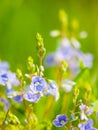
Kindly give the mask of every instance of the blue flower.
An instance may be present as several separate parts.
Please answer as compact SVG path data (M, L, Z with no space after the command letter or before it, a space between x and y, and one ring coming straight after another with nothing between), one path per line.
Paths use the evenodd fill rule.
M5 85L7 83L8 79L8 77L6 73L1 73L0 76L0 83L1 85Z
M57 115L55 120L53 120L53 124L57 127L63 127L68 121L68 119L66 115L62 114L58 115Z
M93 59L93 55L92 55L89 53L85 54L84 53L83 59L82 59L84 64L86 67L91 68L92 67Z
M9 64L5 61L1 62L0 63L0 72L2 72L3 70L3 72L8 70L9 68Z
M29 91L25 93L23 97L24 97L24 99L30 102L38 102L42 95L39 93L34 93L31 91Z
M13 100L19 103L20 103L24 100L23 99L21 95L16 95L18 96L13 97Z
M55 60L54 55L55 57L54 53L51 53L47 55L45 59L45 66L47 67L56 65L55 64Z
M18 86L20 82L19 81L16 76L16 74L10 71L7 72L8 79L8 83L14 86Z
M47 88L45 87L47 87L45 79L38 76L34 76L33 78L32 76L32 81L30 87L31 90L36 93L39 92L44 92Z
M53 95L54 96L56 101L59 99L59 94L58 87L55 81L51 80L49 80L48 88L46 92L44 93L47 95Z
M81 129L79 130L96 130L96 128L93 128L92 124L93 126L93 120L89 119L91 120L89 120L84 124L82 124L82 123L77 126Z

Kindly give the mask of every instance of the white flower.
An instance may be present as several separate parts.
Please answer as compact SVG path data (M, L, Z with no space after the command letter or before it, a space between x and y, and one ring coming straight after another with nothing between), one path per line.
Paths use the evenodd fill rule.
M68 79L64 80L63 80L61 84L62 87L67 93L71 91L73 87L76 83Z
M55 37L59 36L60 35L60 31L58 30L54 30L50 32L50 36Z

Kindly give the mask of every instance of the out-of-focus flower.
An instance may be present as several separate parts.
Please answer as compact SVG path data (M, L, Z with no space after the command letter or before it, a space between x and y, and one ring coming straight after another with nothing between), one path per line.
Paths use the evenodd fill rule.
M62 38L64 39L60 39L58 43L58 49L60 47L64 48L68 47L72 47L71 46L70 42L68 38Z
M62 114L59 115L58 116L57 114L56 119L53 120L53 124L57 127L63 127L68 121L68 119L66 115Z
M38 102L42 95L41 93L34 93L31 91L29 91L25 93L23 97L24 97L24 99L30 102Z
M58 30L54 30L50 32L50 36L55 37L59 36L60 35L60 31Z
M49 82L47 91L44 93L47 95L53 95L54 96L56 101L59 99L59 94L58 87L55 81L51 80Z
M71 42L73 46L75 49L79 49L81 46L80 47L80 43L76 38L72 37L74 38L71 38Z
M89 107L83 104L82 103L79 107L81 111L81 115L80 116L81 120L88 120L87 116L91 115L93 112L93 110L90 110Z
M17 96L13 97L13 100L19 103L21 103L23 101L23 97L20 95L15 95Z
M82 31L81 33L80 31L80 38L84 38L82 39L87 38L88 35L86 31Z
M51 53L47 55L45 59L45 66L47 67L56 65L55 64L55 59L54 55L55 57L54 53Z
M18 95L18 92L13 90L12 88L6 88L6 94L8 98L12 98Z
M17 78L15 73L9 71L7 72L8 80L8 84L11 84L13 86L18 86L20 82L19 81Z
M40 92L40 93L45 91L47 89L47 85L45 79L38 76L34 76L33 75L32 80L30 87L31 90L36 93L39 92Z
M84 53L80 50L80 46L81 47L79 42L76 38L72 37L71 40L71 42L68 38L64 38L60 39L58 43L59 43L57 48L55 52L53 53L51 53L46 56L45 63L46 67L54 66L59 64L63 61L65 60L68 64L68 69L69 67L70 72L72 72L72 77L76 76L80 71L81 65L80 67L80 63L82 63L84 68L85 67L91 68L92 66L93 60L93 56L89 53Z
M8 77L6 73L1 73L0 76L0 85L5 85L7 83L8 79Z
M4 104L4 111L7 111L9 109L10 105L10 104L7 99L3 98L0 98L0 102L3 102Z
M85 123L84 124L82 123L81 122L78 126L80 130L98 130L95 128L93 128L93 120L89 119L91 120L89 120Z
M61 84L62 89L66 91L67 93L71 91L73 87L76 83L68 79L64 80L63 80Z
M89 53L85 54L84 53L82 61L84 65L85 66L89 68L93 67L92 66L93 60L93 56Z
M4 61L2 62L0 62L0 72L4 71L2 72L4 72L8 70L9 69L9 65L8 62Z

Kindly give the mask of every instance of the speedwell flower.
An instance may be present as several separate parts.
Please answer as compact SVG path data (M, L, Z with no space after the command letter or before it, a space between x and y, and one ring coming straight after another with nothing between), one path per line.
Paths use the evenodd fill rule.
M59 115L58 116L57 114L56 119L53 120L53 124L57 127L63 127L68 121L68 119L66 115L62 114Z
M47 87L45 79L41 77L37 76L34 76L33 75L32 80L30 87L31 90L36 93L40 92L44 92L47 88L45 87Z
M77 126L81 129L79 130L98 130L95 128L93 128L93 120L89 119L91 120L88 120L85 124L81 123Z
M42 95L40 94L42 93L34 93L31 91L29 91L25 93L23 97L24 97L24 99L30 102L38 102Z
M53 95L54 96L56 101L59 99L59 94L58 87L55 81L51 80L49 82L47 91L44 93L47 95Z
M87 115L91 115L93 112L93 110L90 110L88 106L84 104L81 104L79 107L81 111L81 115L80 116L81 120L88 120Z

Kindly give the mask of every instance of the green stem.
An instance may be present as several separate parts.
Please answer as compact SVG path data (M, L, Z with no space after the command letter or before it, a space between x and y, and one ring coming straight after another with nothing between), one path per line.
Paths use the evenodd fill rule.
M2 124L3 126L7 118L9 112L9 108L6 114L3 122Z

